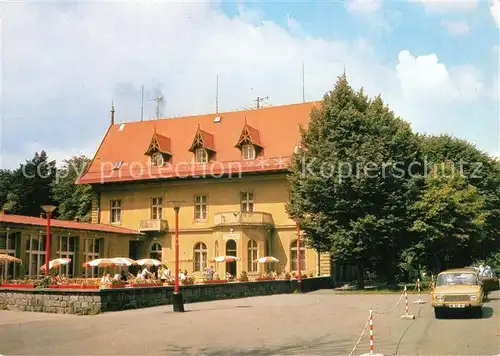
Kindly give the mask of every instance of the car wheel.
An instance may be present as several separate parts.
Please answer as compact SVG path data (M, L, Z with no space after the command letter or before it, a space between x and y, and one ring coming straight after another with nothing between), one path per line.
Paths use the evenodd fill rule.
M435 318L437 319L441 319L443 317L444 313L443 309L441 308L434 308Z

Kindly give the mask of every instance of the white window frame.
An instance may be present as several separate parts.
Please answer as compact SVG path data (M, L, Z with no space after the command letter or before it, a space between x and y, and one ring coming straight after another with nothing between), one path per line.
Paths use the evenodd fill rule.
M297 254L297 244L298 240L294 240L291 245L290 248L290 271L294 271L297 272L297 266L298 268L297 261L298 263ZM307 269L306 266L306 248L302 245L300 246L301 264L301 272L305 271ZM294 266L295 264L295 269L293 268ZM295 259L294 257L295 254Z
M254 210L254 193L250 191L240 192L240 202L241 212L253 212Z
M84 241L84 256L85 262L88 262L98 258L100 258L101 253L100 248L100 244L101 238L85 238ZM85 269L85 277L91 277L89 278L99 277L98 267L90 267ZM99 246L98 251L96 251L96 246ZM90 249L89 246L89 241L90 242Z
M41 277L45 275L45 272L40 270L40 267L45 264L45 258L46 254L45 247L46 240L44 238L45 235L41 234L36 235L30 234L28 238L29 244L29 248L25 251L27 266L27 275L32 278L37 277ZM34 240L38 241L38 249L36 250L32 249L33 243ZM35 271L32 271L33 263L35 261Z
M204 195L196 195L194 199L195 200L194 205L194 217L196 221L206 221L208 213L207 214L208 208L207 204L208 200L208 196Z
M152 162L153 166L156 166L161 167L164 165L165 161L163 156L162 153L158 152L157 152L153 154L152 158Z
M5 249L0 249L0 253L5 254L16 257L16 249L17 243L16 238L20 238L20 235L17 233L9 233L9 231L5 231ZM5 261L3 264L1 277L5 279L11 278L14 279L17 277L17 269L14 262L9 262ZM13 249L9 247L9 241L13 241ZM9 275L9 270L12 270L12 275Z
M247 255L248 259L248 265L247 263L248 272L257 272L258 270L258 263L253 261L258 260L258 244L256 240L250 239L248 242L247 247L247 251L248 251Z
M110 220L111 224L121 224L121 211L122 203L121 199L112 199L110 203Z
M203 272L207 268L208 262L208 249L206 244L202 242L199 242L194 245L194 250L193 248L194 253L193 260L194 264L193 269L194 272Z
M195 152L195 159L196 163L207 163L208 161L208 153L206 149L204 148L197 148Z
M154 220L161 220L163 217L163 209L162 211L163 205L163 198L161 197L152 197L151 200L151 219Z
M252 144L245 144L241 146L242 158L244 160L254 160L256 155L255 146Z
M57 253L58 258L70 258L71 262L66 265L59 267L58 272L60 274L64 274L69 278L74 277L75 273L75 259L76 241L76 237L72 236L59 236L58 240L58 245L59 247ZM70 250L70 241L73 240L73 250ZM63 249L63 241L66 240L66 250Z

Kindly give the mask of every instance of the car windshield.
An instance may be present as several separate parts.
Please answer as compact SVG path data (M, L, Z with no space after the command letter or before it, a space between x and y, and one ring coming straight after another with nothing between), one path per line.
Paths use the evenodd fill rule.
M446 273L438 276L436 286L448 285L478 285L478 279L475 273Z

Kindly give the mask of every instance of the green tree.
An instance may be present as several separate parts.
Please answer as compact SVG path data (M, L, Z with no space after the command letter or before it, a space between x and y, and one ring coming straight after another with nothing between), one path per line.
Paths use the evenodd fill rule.
M370 101L361 90L357 93L349 86L346 77L342 76L338 80L333 90L324 97L321 108L313 110L307 130L301 129L301 152L294 155L290 176L292 199L287 207L289 215L301 221L301 228L305 230L308 244L317 250L331 252L335 259L356 263L358 274L358 287L364 287L363 277L366 268L380 268L387 274L391 273L392 261L384 261L388 255L397 256L400 232L409 229L406 208L412 197L412 181L407 171L409 163L419 159L419 144L409 125L395 116L378 96ZM416 167L415 174L423 168Z
M0 172L0 207L3 207L7 199L7 195L9 191L12 184L13 178L13 172L10 170L5 169L1 169Z
M65 160L63 166L58 171L57 177L52 184L52 196L58 206L58 218L63 219L72 220L76 218L83 222L90 222L91 218L91 185L76 185L75 182L78 177L83 174L90 163L90 159L84 156L75 156L68 160Z
M487 231L487 222L491 213L487 206L486 199L479 189L468 183L467 178L455 170L453 162L447 161L444 166L434 165L426 181L426 189L421 198L413 204L410 209L414 222L411 230L419 233L419 241L405 252L405 257L413 259L417 262L424 264L433 270L439 271L445 268L456 267L462 267L472 262L474 258L473 253L469 247L477 241L482 241Z
M45 151L35 154L34 158L28 160L12 173L12 180L6 200L3 206L9 213L32 216L39 216L41 212L41 205L54 203L51 197L51 184L56 174L56 170L55 161L50 161Z

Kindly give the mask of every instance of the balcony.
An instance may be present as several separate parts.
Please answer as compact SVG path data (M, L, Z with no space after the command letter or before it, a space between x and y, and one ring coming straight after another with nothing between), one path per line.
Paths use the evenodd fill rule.
M148 219L146 220L141 220L139 226L139 231L142 232L162 232L167 230L168 228L167 222L166 220L154 219Z
M274 226L273 218L271 214L263 212L241 212L236 211L232 212L224 212L215 214L214 218L214 222L215 226L236 226L240 225L255 226Z

